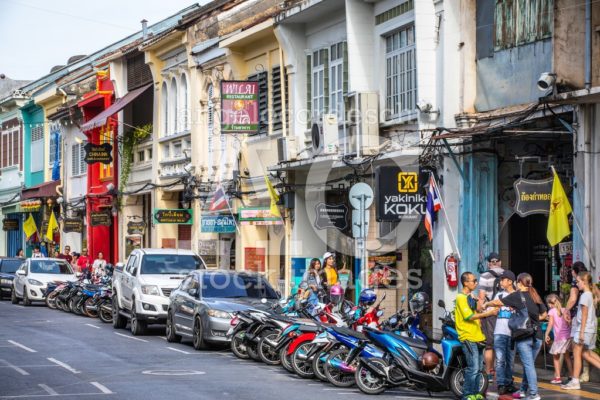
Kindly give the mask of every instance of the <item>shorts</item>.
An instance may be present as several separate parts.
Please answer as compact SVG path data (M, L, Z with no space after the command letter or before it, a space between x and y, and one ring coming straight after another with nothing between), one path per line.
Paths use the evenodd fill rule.
M549 352L550 354L555 355L560 354L564 354L570 351L571 345L571 339L563 339L565 340L554 341Z
M482 331L486 338L485 343L485 350L493 350L494 346L494 333L497 317L495 316L492 316L481 319L481 327Z
M584 333L583 342L584 343L580 343L579 338L579 333L575 333L577 334L573 337L573 343L576 344L583 344L584 349L589 350L594 350L596 345L596 341L597 335L596 333Z

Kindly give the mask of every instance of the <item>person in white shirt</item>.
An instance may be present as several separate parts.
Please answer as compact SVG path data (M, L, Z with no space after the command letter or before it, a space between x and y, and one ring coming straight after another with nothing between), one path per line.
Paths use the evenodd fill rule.
M97 258L93 263L92 267L93 275L99 277L101 277L105 275L105 271L106 261L103 256L103 252L98 252L97 257Z

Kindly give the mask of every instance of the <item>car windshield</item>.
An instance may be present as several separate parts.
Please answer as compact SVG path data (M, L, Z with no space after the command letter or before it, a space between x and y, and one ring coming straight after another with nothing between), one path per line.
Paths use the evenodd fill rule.
M221 298L239 298L243 297L254 298L258 298L277 299L278 297L274 289L270 286L268 282L261 277L256 276L216 273L218 274L205 274L203 278L202 297Z
M21 260L4 260L0 265L0 272L7 273L15 273L18 268L22 265L23 261Z
M70 265L66 262L55 260L31 260L30 267L30 273L55 274L73 274L73 272Z
M157 255L153 255L144 255L141 267L141 274L161 274L182 275L186 275L191 271L202 268L202 261L198 256L190 255L165 254Z

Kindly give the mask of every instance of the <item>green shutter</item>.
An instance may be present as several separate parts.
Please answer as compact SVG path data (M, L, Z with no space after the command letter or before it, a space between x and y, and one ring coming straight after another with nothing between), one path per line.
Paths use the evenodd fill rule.
M343 84L342 82L343 88L343 95L346 96L348 92L348 76L349 72L348 67L348 54L347 43L345 40L343 43L342 41L343 63L343 70L342 74L343 74L342 78Z
M329 113L329 48L320 50L324 66L324 113Z
M307 82L306 80L307 88L306 92L307 98L307 110L308 114L307 123L308 128L311 128L312 110L312 73L311 75L312 67L312 62L311 55L307 54L306 70L306 74Z

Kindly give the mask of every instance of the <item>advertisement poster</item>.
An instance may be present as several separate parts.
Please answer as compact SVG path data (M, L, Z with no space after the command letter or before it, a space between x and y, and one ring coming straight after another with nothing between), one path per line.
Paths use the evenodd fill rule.
M368 262L369 272L369 286L373 287L382 288L391 287L389 286L395 285L396 275L395 273L397 256L395 254L389 255L372 256L368 257L369 263Z
M221 133L241 133L254 134L258 133L259 127L259 108L258 97L259 87L257 81L221 81Z
M245 265L245 270L249 271L258 272L265 272L265 268L266 254L265 248L247 247L244 249L245 259L244 257Z

